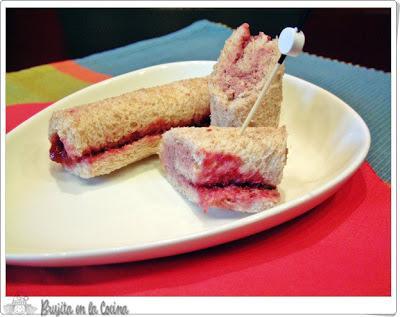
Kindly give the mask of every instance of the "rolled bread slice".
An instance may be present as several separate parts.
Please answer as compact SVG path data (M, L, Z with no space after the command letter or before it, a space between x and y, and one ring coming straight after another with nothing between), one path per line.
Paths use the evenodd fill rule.
M280 58L277 38L273 40L268 36L261 32L256 36L250 36L249 24L245 23L238 27L226 41L224 47L209 79L209 84L211 115L211 125L227 127L238 127L242 125L255 102L262 88L266 78ZM278 127L282 97L282 79L285 67L281 65L260 105L249 126L265 126Z
M188 126L202 126L209 125L209 95L207 85L206 77L178 81L166 85L137 90L118 96L64 110L54 112L49 123L50 159L63 165L66 170L83 178L88 178L109 173L136 161L157 153L161 134L173 127Z
M221 208L250 213L258 212L272 207L279 202L280 196L277 187L281 180L287 156L287 135L285 127L278 128L264 127L250 127L245 130L244 134L240 136L240 128L209 127L207 128L174 128L163 135L160 147L160 159L168 180L174 188L190 201L199 204L205 211L210 207Z

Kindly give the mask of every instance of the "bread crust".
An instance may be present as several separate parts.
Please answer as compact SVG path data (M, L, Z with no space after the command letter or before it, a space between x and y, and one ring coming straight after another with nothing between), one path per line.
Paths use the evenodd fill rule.
M68 155L72 157L81 157L88 148L100 148L111 142L116 142L128 134L144 129L158 119L175 122L209 115L209 95L207 87L207 77L179 81L160 86L136 90L122 95L75 107L54 112L49 122L49 139L53 134L57 133L66 148Z
M69 159L78 159L75 164L64 164L65 168L76 175L86 178L109 173L128 164L157 153L160 135L149 138L143 138L147 131L151 131L153 125L163 125L168 127L192 125L208 118L210 113L209 96L206 77L178 81L165 85L133 91L122 95L75 107L54 112L50 120L48 136L50 140L57 134ZM141 136L136 141L123 143L127 136L136 135ZM94 151L96 159L91 159ZM110 150L109 144L113 145Z

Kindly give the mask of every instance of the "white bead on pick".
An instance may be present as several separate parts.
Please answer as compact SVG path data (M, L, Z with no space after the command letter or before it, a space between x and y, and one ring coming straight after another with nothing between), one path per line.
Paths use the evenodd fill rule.
M278 45L281 55L278 61L274 66L273 70L270 72L269 76L266 80L260 93L255 103L249 113L241 128L240 135L242 135L245 129L246 129L260 105L262 99L265 95L274 77L280 66L283 62L287 55L294 57L299 55L302 51L305 41L305 37L302 31L300 31L296 28L287 27L281 31L278 41Z
M298 56L302 51L305 41L305 37L303 32L299 31L295 28L287 27L281 31L278 41L278 46L281 54L288 55L294 57Z

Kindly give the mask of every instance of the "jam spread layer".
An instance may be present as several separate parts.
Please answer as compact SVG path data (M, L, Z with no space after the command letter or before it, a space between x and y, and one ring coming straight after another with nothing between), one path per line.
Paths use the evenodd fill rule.
M130 134L123 137L115 142L109 142L100 147L91 147L85 150L80 157L71 157L66 150L65 147L58 134L53 134L50 139L51 145L49 153L50 155L50 159L56 162L67 166L71 166L83 160L92 158L107 151L118 149L120 149L125 146L146 137L156 136L161 134L174 127L195 126L200 127L209 125L209 114L200 118L194 118L190 120L182 120L178 122L168 121L161 119L156 120L144 129L138 130Z
M261 174L257 171L252 171L242 172L243 161L240 157L232 154L222 153L215 152L215 153L203 151L204 157L202 161L201 170L197 178L196 185L219 184L220 187L232 184L233 182L239 184L257 184L261 185L265 184L265 181Z
M224 153L220 153L204 152L204 157L202 162L201 169L195 184L188 184L197 190L199 197L201 207L205 210L211 207L230 209L234 209L234 207L239 205L243 208L250 208L253 203L260 200L268 200L275 203L279 201L280 196L274 185L269 185L258 171L250 171L242 172L243 163L242 159L235 155Z

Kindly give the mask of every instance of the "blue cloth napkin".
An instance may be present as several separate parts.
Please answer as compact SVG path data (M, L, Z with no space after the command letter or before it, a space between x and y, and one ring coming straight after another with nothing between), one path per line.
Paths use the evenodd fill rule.
M333 93L350 105L365 121L370 129L372 141L367 160L382 179L390 182L391 178L391 75L380 71L352 65L304 53L295 59L287 58L285 62L287 73L309 81ZM145 67L170 62L192 60L216 60L225 42L233 30L225 26L205 20L201 20L179 31L161 37L134 43L129 45L76 60L76 62L93 70L114 76Z

